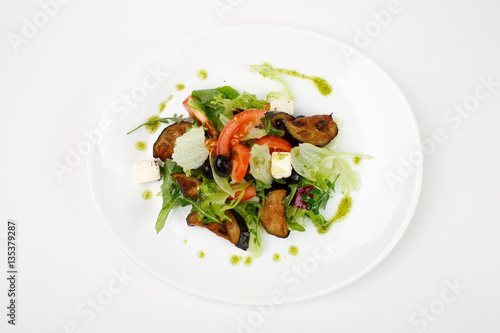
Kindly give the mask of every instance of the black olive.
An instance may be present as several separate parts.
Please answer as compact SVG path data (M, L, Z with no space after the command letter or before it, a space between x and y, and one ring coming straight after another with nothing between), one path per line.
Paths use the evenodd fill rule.
M202 172L205 177L209 179L213 179L213 173L210 164L209 160L207 159L202 166Z
M214 164L214 170L217 175L221 177L228 177L231 173L231 164L229 158L223 155L219 155L215 157Z
M293 168L292 173L289 177L283 179L289 184L297 184L302 180L302 176L300 175L299 175Z

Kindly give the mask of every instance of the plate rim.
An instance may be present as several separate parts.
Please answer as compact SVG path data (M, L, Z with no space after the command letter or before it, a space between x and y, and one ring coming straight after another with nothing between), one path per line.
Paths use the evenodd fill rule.
M417 120L412 107L402 90L391 76L379 65L356 47L325 34L312 30L284 25L268 24L236 24L203 30L174 39L157 48L136 61L113 82L98 108L91 126L91 132L94 130L111 96L118 90L125 80L138 72L153 58L162 50L174 44L181 43L186 40L217 31L239 29L260 29L264 28L285 30L306 33L349 50L367 62L381 74L386 79L405 106L404 111L409 118L412 127L415 132L417 145L416 149L423 155L421 135ZM329 294L353 283L366 275L384 260L399 242L409 226L419 201L423 179L423 168L425 161L425 155L423 161L414 167L414 174L413 189L409 203L404 216L403 221L390 241L371 263L348 279L334 286L302 296L286 300L279 304L289 304L301 302ZM167 280L148 266L141 262L135 253L131 252L118 236L104 220L102 208L97 200L92 178L93 172L92 164L94 159L94 144L89 144L87 151L87 178L92 198L102 224L124 252L141 268L157 278L183 292L209 300L228 304L251 305L253 301L242 299L238 301L221 297L215 298L175 282L174 280Z

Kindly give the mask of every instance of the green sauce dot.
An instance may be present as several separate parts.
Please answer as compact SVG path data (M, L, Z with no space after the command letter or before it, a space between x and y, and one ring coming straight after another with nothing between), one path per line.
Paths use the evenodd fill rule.
M175 85L175 89L178 91L181 91L185 89L185 85L182 83L177 84Z
M162 113L164 110L167 104L171 99L172 101L173 95L169 95L167 99L164 101L160 103L159 108L159 113Z
M331 94L332 90L333 90L331 86L325 79L318 77L311 77L310 80L312 80L312 81L318 90L323 96L327 96Z
M205 80L207 78L208 74L208 72L204 69L200 70L199 70L196 75L198 79L203 80Z
M151 133L153 133L159 128L160 124L160 122L156 122L152 124L145 125L146 129ZM150 122L159 119L159 116L157 115L155 115L148 118L147 122Z
M280 255L278 253L274 253L272 259L274 260L272 261L279 262L280 260Z
M183 244L186 244L187 243L187 239L184 239L183 242Z
M244 261L244 265L249 266L252 264L253 260L252 256L246 256Z
M353 159L353 163L357 165L358 165L360 164L362 159L359 157L354 157Z
M136 141L135 147L137 150L142 151L146 150L147 148L147 143L143 141L138 141L137 143Z
M289 247L288 252L290 254L294 256L298 255L299 251L297 247L293 245Z
M202 259L205 257L205 252L201 251L198 251L197 256Z
M144 191L143 191L141 195L143 199L147 200L151 199L153 195L151 191L150 190L146 190Z
M241 256L236 255L232 255L230 258L230 263L233 265L237 265L241 262L242 258Z
M333 224L334 223L342 220L346 218L346 216L350 213L352 206L352 199L349 195L345 195L341 200L338 206L336 213L332 219L327 222L329 223L318 228L318 232L321 234L328 232Z

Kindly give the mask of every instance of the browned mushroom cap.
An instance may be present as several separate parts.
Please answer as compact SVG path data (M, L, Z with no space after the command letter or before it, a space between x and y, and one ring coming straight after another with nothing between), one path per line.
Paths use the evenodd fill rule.
M227 210L225 214L231 219L231 222L224 220L222 225L216 222L205 223L200 220L200 216L199 212L195 211L188 215L187 220L187 224L190 226L198 226L206 228L219 236L228 240L235 245L239 242L240 238L240 228L237 221L232 214Z
M328 144L338 133L337 125L329 115L314 115L316 116L297 118L294 120L285 120L285 124L290 134L296 139L301 142L308 143L318 146L322 146Z
M174 151L175 142L177 138L184 134L192 125L192 124L185 122L178 122L180 123L175 123L165 128L160 135L155 143L153 147L153 155L155 158L159 158L163 161L171 157Z
M176 179L179 185L180 189L184 196L197 200L198 199L199 187L201 184L200 180L193 176L187 176L186 174L182 173L175 173L171 175L174 179Z
M267 233L282 238L286 238L289 234L289 230L287 226L285 211L285 205L283 202L287 194L285 189L276 189L278 190L273 190L268 193L263 205L263 207L260 213L260 220Z

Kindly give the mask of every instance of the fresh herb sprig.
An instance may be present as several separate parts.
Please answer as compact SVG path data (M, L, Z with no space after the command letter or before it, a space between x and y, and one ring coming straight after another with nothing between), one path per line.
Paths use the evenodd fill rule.
M185 117L181 115L177 115L176 112L172 117L168 117L160 118L148 121L138 126L134 129L128 132L127 135L135 131L143 126L153 125L159 122L167 124L171 122L173 122L178 123L192 118L188 117Z

